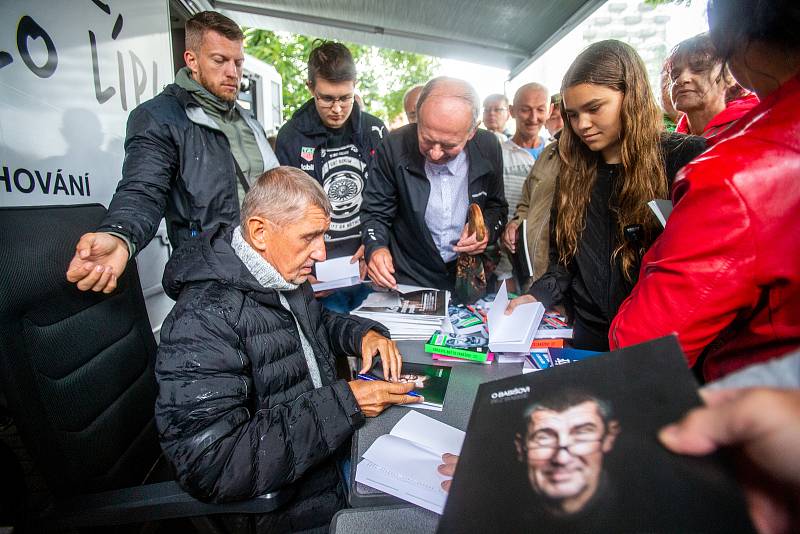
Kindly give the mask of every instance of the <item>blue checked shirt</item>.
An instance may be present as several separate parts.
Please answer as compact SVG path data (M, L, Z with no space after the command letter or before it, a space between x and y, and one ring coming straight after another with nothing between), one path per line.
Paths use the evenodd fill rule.
M469 203L468 192L468 176L469 162L465 150L452 160L442 165L435 164L425 161L425 172L430 184L430 194L425 213L425 220L434 242L443 261L447 263L456 259L458 254L452 249L460 238L467 216Z

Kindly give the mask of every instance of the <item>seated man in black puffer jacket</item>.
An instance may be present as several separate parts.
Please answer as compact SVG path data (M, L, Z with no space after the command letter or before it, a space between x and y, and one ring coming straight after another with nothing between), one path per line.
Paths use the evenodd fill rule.
M263 174L244 199L241 225L187 241L171 258L164 275L164 287L177 303L163 325L156 369L159 391L155 417L165 454L175 469L180 485L199 499L216 502L248 499L283 488L293 494L292 500L277 511L257 518L258 531L281 532L323 528L345 503L334 458L366 416L375 416L391 404L417 402L421 399L407 395L414 384L339 380L335 372L335 358L360 355L365 369L379 352L386 375L396 381L402 359L382 324L328 311L320 306L306 280L315 261L325 260L324 234L330 222L330 205L321 185L298 169L279 167Z

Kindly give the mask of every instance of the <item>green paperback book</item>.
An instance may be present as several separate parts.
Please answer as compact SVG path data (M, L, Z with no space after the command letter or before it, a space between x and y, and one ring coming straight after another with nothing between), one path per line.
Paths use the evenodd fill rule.
M486 361L489 353L488 344L488 340L482 336L478 335L455 336L436 331L431 337L425 345L425 351L429 353L434 353L482 362Z

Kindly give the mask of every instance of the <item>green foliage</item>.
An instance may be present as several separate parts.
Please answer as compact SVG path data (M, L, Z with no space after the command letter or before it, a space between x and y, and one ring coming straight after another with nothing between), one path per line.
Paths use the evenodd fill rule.
M357 90L364 100L367 111L388 122L403 112L402 99L406 90L413 85L424 83L430 78L438 63L435 58L419 54L367 46L344 42L353 55L359 74ZM283 107L284 119L288 120L292 115L310 96L305 84L307 77L307 58L313 47L314 37L251 28L245 30L245 49L247 53L274 66L283 79Z

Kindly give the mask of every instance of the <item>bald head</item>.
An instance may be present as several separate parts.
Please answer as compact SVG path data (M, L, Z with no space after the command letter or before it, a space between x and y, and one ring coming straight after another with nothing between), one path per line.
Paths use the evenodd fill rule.
M468 82L456 78L444 77L438 77L429 81L422 89L417 104L418 121L422 122L423 109L427 104L429 108L447 106L453 109L466 109L471 121L470 127L474 129L477 125L480 111L480 101L476 91Z
M544 99L548 100L549 96L547 88L544 85L534 82L523 85L518 88L514 96L513 105L517 105L523 101L529 98L534 94L539 95L543 95Z
M423 85L418 85L411 88L405 93L403 101L404 110L409 123L417 123L417 105L420 94L423 88Z
M513 103L510 108L511 116L516 120L516 131L513 138L514 142L521 146L538 146L537 138L542 127L550 116L552 107L546 87L538 83L530 83L522 86L516 91Z
M474 135L478 120L480 102L476 92L466 81L451 78L441 77L431 80L423 89L417 104L418 124L417 132L420 152L432 163L439 164L447 163L460 154L468 140Z

